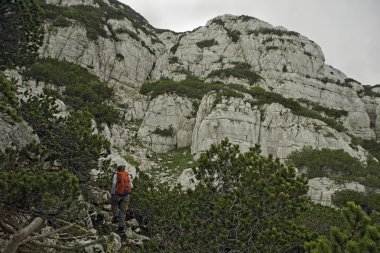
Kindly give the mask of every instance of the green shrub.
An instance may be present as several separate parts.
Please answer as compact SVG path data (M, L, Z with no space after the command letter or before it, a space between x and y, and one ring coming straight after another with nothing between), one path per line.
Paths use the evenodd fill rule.
M369 187L380 188L380 163L372 159L369 159L366 166L360 162L357 158L354 158L341 150L332 150L326 149L318 150L308 147L304 147L302 150L294 152L287 158L299 168L307 168L307 172L306 174L309 178L320 177L333 177L337 180L342 180L355 181Z
M340 210L331 207L313 203L310 201L307 206L305 210L296 217L294 219L296 223L303 226L313 233L317 235L321 235L328 236L330 233L330 227L335 226L340 228L344 228L344 219L341 214Z
M247 153L241 153L236 145L232 145L224 140L221 144L214 145L201 156L194 171L199 183L194 190L181 191L179 187L170 187L162 183L155 185L152 179L143 174L136 182L136 190L131 205L143 215L142 223L148 228L148 235L161 234L160 240L153 239L148 252L212 252L216 249L221 252L290 252L294 249L298 249L308 235L304 228L293 222L292 218L298 215L304 207L307 189L306 182L303 178L296 177L294 169L285 167L281 163L270 158L260 157L258 147L252 147Z
M165 137L174 137L174 129L172 125L170 125L169 128L163 129L159 128L161 127L156 127L154 131L151 133L155 134Z
M71 25L71 21L61 15L60 15L52 22L53 26L58 27L67 27Z
M218 43L219 42L215 40L215 39L212 39L208 40L203 40L199 42L196 43L197 46L202 49L206 47L209 47L220 44Z
M211 71L211 73L207 76L212 78L215 77L222 77L226 78L232 76L237 78L246 79L251 83L249 84L253 84L259 81L261 78L258 74L251 70L251 66L247 63L237 62L234 67L225 69L220 69Z
M233 42L237 42L239 40L241 33L240 31L234 30L230 30L225 28L227 32L228 37L230 37Z
M173 54L175 54L179 46L179 42L177 42L177 43L172 46L174 47L171 47L170 52Z
M324 83L324 84L329 83L335 84L340 86L345 87L352 88L352 85L348 82L342 82L338 80L333 79L326 77L322 77L324 78L315 78L315 79L320 81Z
M109 5L100 0L95 1L100 7L98 8L91 6L80 5L76 6L63 7L42 3L41 6L45 11L44 18L55 23L62 24L62 22L56 20L64 18L75 20L87 29L87 37L91 40L95 40L99 37L109 37L103 27L107 25L107 20L112 19L120 20L126 18L132 22L135 28L158 39L157 36L149 30L154 29L143 17L128 6L113 0L109 2L114 6L109 6Z
M344 252L350 253L357 252L379 252L380 248L380 224L374 224L371 218L358 206L353 202L348 202L346 206L342 210L342 215L345 220L343 228L331 227L329 236L320 236L313 241L305 243L304 247L305 253L324 253L329 252L333 253Z
M16 89L15 84L11 81L6 79L4 75L0 73L0 111L1 111L9 115L14 120L17 122L21 121L21 119L18 114L16 110L13 108L17 107L17 103L18 101L16 95Z
M350 179L364 177L367 175L367 171L363 164L356 158L351 157L350 155L342 150L333 150L325 148L321 150L313 149L310 147L304 147L302 150L293 152L288 158L297 168L306 168L307 170L306 174L308 178L323 177L327 177L338 176L343 178Z
M369 85L363 85L363 90L358 91L358 95L362 96L379 97L380 97L380 93L372 91L372 89L376 87L378 85L373 86Z
M50 58L45 58L43 59L39 59L38 61L31 65L31 67L23 72L23 75L27 78L32 78L39 82L39 81L48 82L61 86L66 86L78 83L85 83L93 81L99 82L98 78L94 75L89 73L87 69L76 64L70 63L66 61L60 61L56 59Z
M28 78L32 78L37 81L42 81L52 83L59 86L67 86L63 94L63 101L76 110L85 109L85 108L93 114L98 122L102 122L110 124L119 122L119 115L118 111L109 105L104 104L105 101L111 99L113 95L113 89L103 83L94 75L88 72L88 70L78 65L64 61L59 61L55 59L48 58L42 59L35 63L27 70L22 74Z
M126 161L130 164L136 167L137 167L141 164L140 163L138 160L137 161L135 157L130 154L127 154L123 156Z
M175 56L171 57L169 59L169 64L172 64L179 63L179 58Z
M310 107L314 110L320 112L322 112L327 115L326 116L337 119L343 116L347 117L348 113L346 110L339 110L322 106L317 103L311 101L307 99L298 99L298 101L305 104Z
M341 207L345 206L348 201L352 201L363 208L363 209L368 211L371 212L376 211L380 211L380 195L379 193L371 192L369 193L359 192L351 190L343 190L335 192L332 196L332 202L335 206Z
M248 32L248 34L253 34L256 36L260 34L265 35L276 35L281 37L282 36L299 36L299 33L293 31L277 30L279 29L269 28L258 28L260 29L253 30Z
M219 19L213 19L210 25L215 24L216 24L220 25L224 27L225 23L223 20Z
M152 83L144 83L140 89L140 93L144 95L150 95L152 99L158 96L166 93L177 94L177 95L191 98L200 99L206 94L210 92L215 92L221 96L236 97L242 97L244 96L230 85L223 84L219 83L204 83L203 81L191 79L187 79L182 81L177 82L170 80L162 80Z
M277 50L280 48L276 46L268 46L264 49L267 51L273 50ZM287 66L285 65L284 65L285 67ZM284 72L286 72L285 70Z
M279 103L285 107L290 109L293 114L301 116L320 120L326 123L328 126L333 128L340 132L344 131L346 130L344 126L333 119L328 118L324 117L315 111L302 106L296 101L290 98L286 98L281 95L277 93L266 91L259 87L252 87L249 93L257 100L253 103L256 105L268 104L273 103Z

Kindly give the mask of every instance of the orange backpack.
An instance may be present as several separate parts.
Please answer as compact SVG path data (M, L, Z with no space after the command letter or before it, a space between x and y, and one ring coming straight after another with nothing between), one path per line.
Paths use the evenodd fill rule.
M130 193L131 193L132 188L131 190L130 180L128 172L117 172L117 180L116 193L119 195L126 195Z

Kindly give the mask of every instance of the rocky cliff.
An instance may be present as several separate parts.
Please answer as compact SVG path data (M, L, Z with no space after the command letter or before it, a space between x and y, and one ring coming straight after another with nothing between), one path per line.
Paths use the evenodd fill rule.
M103 24L104 36L99 36L95 39L89 37L89 27L74 18L68 24L56 26L54 20L46 22L46 33L44 46L40 49L41 57L51 57L69 61L85 67L111 85L119 87L121 100L126 100L130 95L126 95L124 90L138 89L144 82L168 78L175 80L182 80L191 75L207 81L218 81L226 83L236 83L246 86L252 85L253 80L248 76L233 74L214 74L222 70L232 70L240 63L248 64L248 71L261 77L254 84L291 98L305 98L320 105L330 108L347 111L347 114L339 119L353 135L368 139L375 138L379 128L377 117L379 106L378 100L371 99L363 95L364 87L354 80L348 78L343 73L324 63L324 56L319 46L304 36L281 27L274 27L267 23L251 17L225 15L212 19L204 26L189 32L179 33L154 29L147 23L136 25L136 20L128 16L105 20L104 13ZM130 7L116 3L97 1L48 1L49 5L60 5L62 9L75 5L84 5L99 9L106 5L111 8L124 10ZM133 99L128 101L133 108Z
M146 152L166 152L179 148L191 146L191 153L196 157L213 143L228 137L232 142L240 145L243 151L254 144L260 144L264 155L271 154L283 160L291 153L304 147L341 149L362 161L367 161L367 151L351 142L353 137L365 139L380 139L380 96L375 87L366 87L325 63L323 52L317 44L304 36L281 27L275 27L254 17L225 15L214 18L205 25L191 31L181 33L153 28L144 18L129 7L114 0L47 0L43 7L46 13L44 45L39 50L41 58L52 58L77 64L85 68L110 86L116 89L114 103L124 115L121 125L103 126L103 132L116 150L129 149L128 144L136 137L146 149L134 150L146 168L156 166L146 161ZM170 79L178 82L187 79L198 79L206 83L237 84L239 96L219 96L214 92L205 92L202 97L194 98L171 91L156 97L138 94L143 83L152 83L163 79ZM280 102L275 100L261 101L258 105L256 96L240 90L260 87L270 94L281 94ZM298 107L313 111L313 116L293 110L296 102ZM331 121L343 126L338 130ZM281 101L288 101L293 106L288 106ZM138 127L128 128L131 122Z

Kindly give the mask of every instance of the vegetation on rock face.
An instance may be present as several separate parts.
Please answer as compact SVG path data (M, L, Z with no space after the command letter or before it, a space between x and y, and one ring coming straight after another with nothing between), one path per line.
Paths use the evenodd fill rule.
M99 78L96 76L88 72L88 70L76 64L71 63L66 61L60 61L56 59L50 58L46 58L42 59L39 59L34 63L30 66L30 68L24 71L23 74L27 79L32 78L38 82L42 81L45 82L52 83L59 86L67 86L75 84L95 82L99 82Z
M326 123L330 127L335 129L340 132L346 130L344 126L335 120L330 118L324 117L316 111L303 106L298 102L291 98L286 98L281 95L277 93L266 91L259 87L252 87L249 93L257 100L253 103L257 105L275 103L279 103L285 107L290 109L293 114L309 118L320 120Z
M265 35L276 35L281 37L282 36L299 36L300 34L296 32L292 31L280 30L272 28L258 28L260 29L253 30L248 32L248 34L253 34L256 36L260 34Z
M170 80L162 80L152 83L144 83L141 88L140 93L144 95L149 95L152 99L157 97L166 93L173 94L177 94L177 95L191 98L200 99L206 94L210 92L214 91L224 96L239 97L243 97L243 95L238 92L230 86L225 84L219 83L205 83L200 80L195 80L188 79L178 82Z
M85 27L87 32L87 37L91 40L95 40L99 37L109 37L104 27L108 27L107 20L112 19L121 20L127 18L132 22L137 29L139 29L145 33L157 37L148 29L153 29L143 17L134 11L128 6L116 1L110 1L111 4L116 6L110 6L102 1L97 0L95 2L101 7L97 8L92 6L87 6L83 5L64 7L42 3L41 5L45 12L43 17L47 20L53 22L53 25L60 26L65 26L69 25L70 20L76 20L81 25ZM112 36L116 39L117 39L113 33Z
M167 128L161 129L160 127L156 127L154 131L151 133L155 134L165 137L174 137L174 129L172 125L170 125L169 128Z
M41 15L41 10L36 0L15 0L11 1L7 0L0 0L0 69L28 66L35 60L38 55L37 49L41 46L43 37L43 31Z
M380 93L372 91L373 88L378 87L380 86L378 85L373 85L375 86L367 85L363 85L363 90L358 91L358 95L361 96L378 97L380 97Z
M99 135L93 134L92 123L92 116L89 112L77 111L72 113L66 118L56 118L55 92L46 90L46 95L31 97L26 101L17 101L14 84L0 74L0 87L1 109L9 113L9 109L17 108L19 113L34 129L39 137L40 143L31 143L19 150L12 149L0 150L0 233L2 248L2 252L38 252L54 250L75 251L104 241L107 237L102 237L91 231L87 223L91 217L89 213L91 204L79 198L83 182L87 183L90 175L90 170L98 167L98 161L102 152L106 152L110 144ZM15 0L0 2L0 36L9 36L0 42L15 43L9 46L1 45L1 65L8 68L28 66L34 61L40 41L39 32L37 25L40 21L38 17L38 7L33 0L29 1ZM52 73L46 73L44 77L53 78ZM41 227L46 227L47 231L41 231ZM87 243L79 242L79 238ZM94 240L94 236L100 239ZM7 53L2 52L9 49ZM54 238L49 237L54 234Z
M307 99L298 99L298 101L304 104L305 104L315 111L324 113L326 116L337 119L338 118L349 115L347 114L349 113L345 110L339 110L322 106L317 103L311 101Z
M133 204L144 214L149 231L152 235L158 233L162 235L161 241L153 241L148 245L151 251L162 249L167 252L209 252L213 250L247 252L258 251L285 252L300 248L307 235L302 228L294 223L291 219L297 215L303 208L306 201L306 180L296 177L294 168L287 168L271 158L265 158L259 155L259 149L256 147L244 154L240 153L238 146L234 146L225 140L220 144L212 146L210 150L202 155L198 162L198 168L194 171L197 178L200 182L193 191L183 192L178 189L171 189L162 185L157 188L148 184L149 180L145 178L138 182Z
M240 85L216 83L206 83L200 80L195 80L188 79L178 82L170 80L162 80L152 83L144 83L140 89L140 93L146 95L150 95L152 99L160 95L167 93L177 94L178 95L197 99L201 99L206 94L213 91L217 93L217 97L216 102L220 101L220 96L231 97L244 98L244 94L250 94L254 99L250 104L259 106L265 104L278 103L291 110L293 114L323 121L330 127L335 129L340 132L345 130L345 127L332 118L322 116L322 115L316 111L322 111L328 116L335 117L338 115L345 115L344 111L339 111L332 109L319 106L312 104L313 110L305 107L295 100L290 98L286 98L277 93L266 91L259 87L254 87L247 89ZM223 73L223 70L218 70L214 73L218 72Z
M380 193L372 192L367 193L359 192L351 190L342 190L335 192L332 196L332 203L336 206L340 207L344 207L345 206L347 202L352 201L356 203L358 205L369 214L374 212L375 210L376 212L380 211Z
M251 70L251 66L247 63L243 63L239 62L234 64L235 66L231 68L214 70L210 72L211 73L207 76L210 78L219 77L223 78L227 78L231 76L234 77L242 79L247 79L250 83L251 84L258 82L261 78L258 74Z
M203 40L199 42L196 43L197 46L202 49L204 48L211 47L211 46L218 45L218 41L214 40L216 39L211 39L209 40Z
M97 166L97 161L100 157L102 150L108 149L109 145L101 136L93 134L91 122L92 116L90 113L81 111L73 112L68 118L58 118L54 117L54 99L42 95L38 97L32 97L26 102L22 102L21 106L19 110L24 119L34 128L41 141L41 144L50 151L46 159L50 161L57 161L76 175L82 180L88 180L90 170Z
M343 180L356 181L370 187L380 187L380 182L379 175L380 177L379 163L374 161L369 161L366 167L356 158L352 157L347 153L342 150L333 150L325 148L321 150L313 149L310 147L304 147L302 150L293 152L288 158L298 169L306 170L306 175L308 178L323 177L331 177Z
M85 109L91 112L99 123L106 123L111 124L119 122L119 112L113 107L104 102L112 98L114 90L103 83L94 75L88 72L88 70L78 65L64 61L59 61L55 59L48 58L46 59L41 59L37 62L31 65L31 67L22 74L27 78L34 78L37 82L41 81L55 84L55 85L67 87L63 93L63 101L74 109L79 110Z
M230 37L232 41L233 42L237 42L240 38L241 32L236 30L230 30L225 28L227 32L228 37Z

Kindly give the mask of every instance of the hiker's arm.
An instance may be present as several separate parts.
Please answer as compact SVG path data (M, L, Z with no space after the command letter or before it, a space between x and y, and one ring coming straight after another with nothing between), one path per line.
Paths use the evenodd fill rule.
M130 186L132 190L133 188L133 181L131 176L129 176L130 180L129 179L130 182Z
M111 195L115 194L117 181L117 176L118 175L114 174L113 178L111 191Z

